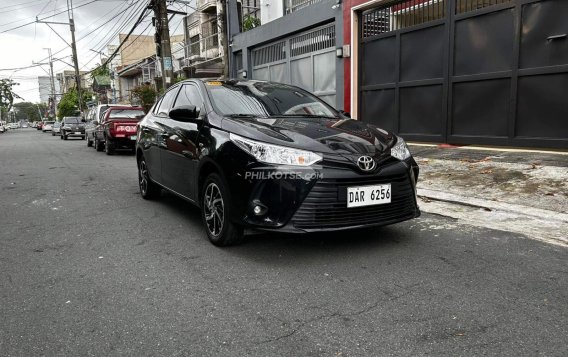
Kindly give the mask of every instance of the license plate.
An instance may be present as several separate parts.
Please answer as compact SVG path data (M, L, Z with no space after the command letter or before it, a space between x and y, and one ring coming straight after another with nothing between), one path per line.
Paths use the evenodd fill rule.
M136 135L132 135L134 136L130 136L131 141L132 140L136 140Z
M81 132L75 132L75 135L81 135Z
M374 205L390 203L392 195L391 188L391 184L382 184L384 185L379 185L355 187L347 187L347 206L348 208Z

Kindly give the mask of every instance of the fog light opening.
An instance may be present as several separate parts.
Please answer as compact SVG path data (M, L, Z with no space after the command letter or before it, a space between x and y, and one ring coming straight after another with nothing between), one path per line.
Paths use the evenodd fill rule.
M256 216L261 216L265 215L268 210L267 207L257 200L255 200L251 203L253 204L252 207L253 214Z

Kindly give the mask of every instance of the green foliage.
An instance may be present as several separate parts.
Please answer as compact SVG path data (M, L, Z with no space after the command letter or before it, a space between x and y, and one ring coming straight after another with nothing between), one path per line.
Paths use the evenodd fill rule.
M10 79L0 79L0 106L5 112L9 112L12 107L14 98L21 98L12 91L12 87L19 84Z
M145 112L148 112L154 103L158 94L158 92L150 85L140 85L132 90L131 93L132 97L139 100L142 107L144 108Z
M110 72L108 68L106 66L102 66L102 65L97 67L91 72L91 76L93 79L98 76L110 76Z
M15 109L16 113L16 119L22 120L37 121L41 121L40 112L45 113L47 106L41 103L37 104L29 102L22 102L20 103L16 103L13 105Z
M66 116L77 116L81 115L79 109L77 92L75 88L71 88L68 92L63 95L57 107L58 111L57 118L61 119ZM91 100L93 93L84 90L81 92L82 96L82 107L86 109L86 102Z
M250 30L261 25L261 22L259 18L251 16L247 14L243 18L243 25L242 23L243 28L243 32L246 31Z

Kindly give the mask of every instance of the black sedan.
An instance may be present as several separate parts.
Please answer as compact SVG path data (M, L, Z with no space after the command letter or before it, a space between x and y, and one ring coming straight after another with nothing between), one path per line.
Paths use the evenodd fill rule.
M242 240L244 228L298 233L350 229L391 224L418 217L420 213L416 199L416 185L419 170L403 139L394 134L362 121L350 119L315 96L297 87L276 83L245 80L187 80L172 87L162 96L138 126L136 145L140 193L146 199L157 198L163 188L199 206L209 239L215 245L224 246L238 243Z

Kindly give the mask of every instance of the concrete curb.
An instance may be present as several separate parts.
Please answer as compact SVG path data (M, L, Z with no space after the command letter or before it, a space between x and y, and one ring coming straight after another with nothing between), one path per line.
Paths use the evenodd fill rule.
M468 197L460 195L454 193L424 188L418 188L417 192L418 196L425 197L432 200L440 201L457 204L482 208L497 211L501 211L512 212L521 215L525 215L547 220L553 220L561 222L568 223L568 214L520 205L488 200L481 199L473 197Z

